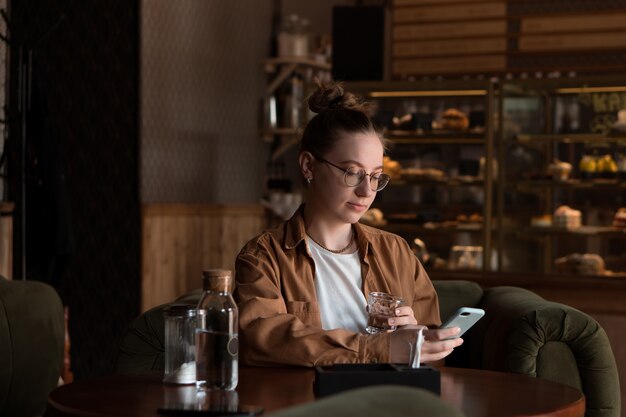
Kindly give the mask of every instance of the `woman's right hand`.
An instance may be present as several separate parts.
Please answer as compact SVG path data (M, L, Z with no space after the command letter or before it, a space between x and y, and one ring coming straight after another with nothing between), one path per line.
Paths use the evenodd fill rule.
M435 362L444 358L450 354L457 347L461 345L464 341L460 337L449 339L460 333L460 328L456 327L444 329L429 329L425 326L415 325L410 325L402 327L390 334L390 363L402 363L409 364L411 345L415 346L418 330L422 327L425 339L421 351L421 362L426 363Z

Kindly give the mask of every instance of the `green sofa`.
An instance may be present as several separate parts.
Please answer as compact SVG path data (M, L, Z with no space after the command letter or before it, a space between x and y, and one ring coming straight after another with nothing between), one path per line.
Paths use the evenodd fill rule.
M38 416L43 415L49 393L57 386L62 370L64 347L64 318L62 302L54 289L49 285L35 281L13 281L0 277L0 416Z
M586 395L586 417L620 417L620 391L616 364L607 336L599 324L588 315L565 305L548 301L525 289L513 287L497 287L484 290L477 284L469 281L442 281L433 281L440 300L441 315L444 320L461 306L484 308L486 316L464 336L465 343L446 360L446 365L451 366L511 372L557 381L580 389ZM163 369L163 325L162 310L164 306L159 306L138 317L130 326L121 346L117 369L123 373L136 373ZM195 291L176 301L196 302L201 292Z

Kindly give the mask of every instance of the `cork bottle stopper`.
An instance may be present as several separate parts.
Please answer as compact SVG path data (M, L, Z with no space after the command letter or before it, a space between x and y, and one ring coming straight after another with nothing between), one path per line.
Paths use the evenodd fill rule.
M232 288L232 274L231 270L219 269L212 269L203 271L203 291L224 292L231 292Z

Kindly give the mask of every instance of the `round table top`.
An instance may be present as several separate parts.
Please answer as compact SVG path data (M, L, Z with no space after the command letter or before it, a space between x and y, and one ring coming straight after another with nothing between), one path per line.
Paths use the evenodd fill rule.
M469 417L544 416L567 417L580 417L584 415L585 407L584 395L574 388L551 381L514 374L489 371L451 368L441 368L441 398L461 410ZM197 395L195 385L172 385L162 383L160 374L138 376L132 375L113 375L75 382L58 388L51 393L48 402L48 412L50 416L103 416L158 417L157 409L168 404L187 403ZM291 406L316 401L313 390L314 370L310 368L285 368L241 367L237 392L239 404L259 406L268 412Z

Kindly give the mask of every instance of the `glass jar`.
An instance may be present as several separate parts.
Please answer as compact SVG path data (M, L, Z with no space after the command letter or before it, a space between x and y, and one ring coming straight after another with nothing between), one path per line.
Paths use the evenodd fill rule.
M472 246L454 245L451 249L450 256L448 262L448 269L465 269L480 270L483 266L483 246Z
M165 366L163 381L167 383L184 384L192 384L196 382L195 345L196 310L194 305L182 304L171 304L163 310L164 318Z
M310 24L307 19L301 19L297 14L292 14L287 17L283 24L281 31L278 36L278 54L282 57L291 57L295 56L300 57L307 57L309 54L309 28Z

